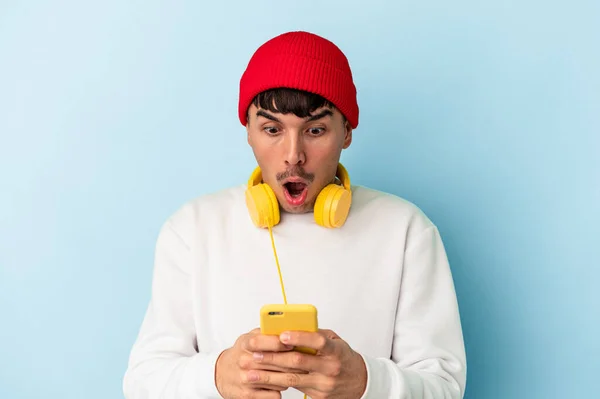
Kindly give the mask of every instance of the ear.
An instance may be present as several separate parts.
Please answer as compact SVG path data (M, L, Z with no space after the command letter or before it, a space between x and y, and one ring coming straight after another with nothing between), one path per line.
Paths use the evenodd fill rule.
M253 146L252 137L250 126L250 117L249 113L247 113L246 126L245 126L247 134L247 140L248 144L252 147Z
M353 130L349 122L347 120L344 125L345 132L345 136L344 140L343 149L347 149L351 144L352 140L352 136Z
M247 134L247 141L250 146L252 146L252 138L250 132L250 107L254 106L252 105L247 109L246 114L246 124L245 126Z

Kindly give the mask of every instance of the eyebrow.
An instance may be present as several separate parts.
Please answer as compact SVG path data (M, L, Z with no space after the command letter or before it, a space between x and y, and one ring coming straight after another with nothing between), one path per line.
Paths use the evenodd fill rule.
M322 118L326 116L330 116L333 115L332 111L327 109L315 115L311 116L307 119L308 122L317 120ZM256 116L262 116L266 118L276 122L281 123L279 119L278 119L274 116L261 109L257 111Z
M258 110L256 114L258 118L258 116L262 116L266 118L280 123L280 120L278 119L274 116L270 114L263 110Z
M326 116L330 116L333 115L332 111L327 109L319 113L310 117L308 120L309 121L314 121L322 118Z

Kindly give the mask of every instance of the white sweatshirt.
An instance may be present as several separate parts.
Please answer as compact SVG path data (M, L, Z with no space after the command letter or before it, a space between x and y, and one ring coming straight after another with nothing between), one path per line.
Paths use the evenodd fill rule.
M319 327L333 330L364 358L367 368L368 384L362 399L463 398L466 381L466 359L458 307L451 273L441 238L435 225L414 205L398 197L360 186L353 186L353 203L347 223L340 229L326 229L315 224L312 213L297 215L283 213L280 224L273 229L275 243L280 262L288 303L310 303L317 307ZM220 398L214 382L215 361L221 352L232 345L239 336L259 326L259 309L265 304L284 302L268 230L256 228L251 222L244 200L245 185L198 197L184 205L163 226L157 241L151 299L140 331L132 350L123 388L126 399L197 399ZM303 393L289 388L282 398L303 398Z

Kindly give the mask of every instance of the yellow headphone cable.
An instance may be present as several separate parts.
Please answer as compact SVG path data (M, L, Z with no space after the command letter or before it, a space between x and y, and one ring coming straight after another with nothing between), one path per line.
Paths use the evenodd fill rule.
M274 256L278 271L280 282L284 303L285 304L287 304L287 300L283 281L280 265L275 245L274 240L271 224L269 221L268 225L267 223L270 236L272 248L273 250ZM307 399L307 395L305 393L304 395L304 399Z

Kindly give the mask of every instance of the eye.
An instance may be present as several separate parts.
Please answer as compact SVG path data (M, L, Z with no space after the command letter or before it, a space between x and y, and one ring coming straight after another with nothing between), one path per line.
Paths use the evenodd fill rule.
M278 133L278 129L275 127L269 126L262 129L268 134L271 135L277 134Z
M315 127L311 128L307 131L311 134L309 135L317 136L323 133L326 130L323 128L318 127Z

